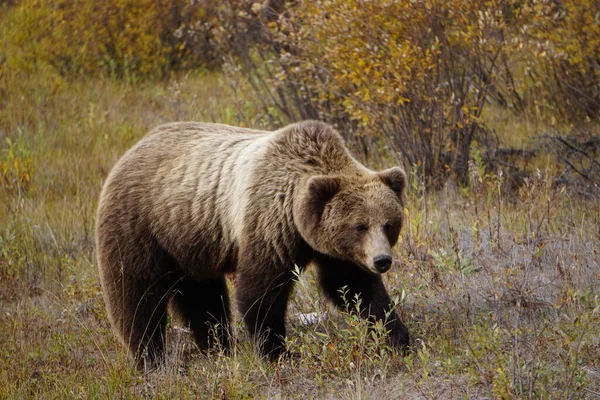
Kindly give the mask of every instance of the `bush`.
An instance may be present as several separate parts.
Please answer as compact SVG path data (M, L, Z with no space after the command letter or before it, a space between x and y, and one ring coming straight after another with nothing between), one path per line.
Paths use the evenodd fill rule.
M21 0L11 7L5 6L3 41L6 45L4 56L5 68L22 70L34 74L41 68L51 68L60 75L70 77L75 76L106 75L133 80L143 77L166 77L174 70L209 64L214 60L212 52L207 48L209 42L205 36L209 29L205 22L210 20L207 9L199 3L182 0L109 0L105 1L67 0Z
M497 77L502 76L506 58L511 54L505 21L504 2L452 0L443 2L434 0L425 1L365 2L354 0L323 0L319 1L298 1L275 20L264 23L257 45L250 51L247 46L233 46L227 42L221 47L238 51L234 54L243 73L264 102L265 113L276 119L294 120L309 118L325 119L339 126L351 143L367 157L377 152L377 148L386 145L399 153L408 166L416 165L432 184L441 183L450 173L462 184L467 184L469 151L475 140L484 140L480 115L488 96L494 92ZM242 37L240 19L253 21L271 15L259 7L253 7L253 13L220 14L225 39Z
M591 1L581 4L573 0L551 1L446 0L367 2L356 0L301 0L291 3L283 11L242 0L237 0L215 10L220 24L214 35L221 53L229 57L234 77L245 79L261 101L265 121L277 126L290 121L311 118L326 120L338 126L351 146L365 158L378 156L382 147L394 150L410 169L415 167L430 186L438 186L451 176L462 186L468 184L468 160L474 145L492 146L481 118L483 108L492 101L520 113L527 108L545 112L534 114L545 119L549 113L581 120L582 115L592 119L598 116L599 66L598 11Z
M576 1L572 0L538 0L524 3L522 13L522 30L534 57L535 62L531 62L527 71L530 81L531 97L536 100L533 104L547 113L577 124L584 120L600 121L600 7L597 1L591 0Z
M176 71L223 64L233 80L246 80L263 112L254 121L273 126L303 119L322 119L337 125L351 147L369 164L382 164L381 155L393 153L410 169L418 172L429 186L439 186L450 176L462 185L468 184L468 161L473 148L492 145L481 116L485 107L491 102L547 120L580 125L582 121L598 121L600 113L600 10L592 0L509 0L428 0L420 1L300 0L286 3L282 0L249 1L243 0L190 2L186 0L91 0L22 0L6 2L0 7L0 43L0 99L24 91L50 93L61 85L64 77L103 75L134 82L144 78L166 78Z

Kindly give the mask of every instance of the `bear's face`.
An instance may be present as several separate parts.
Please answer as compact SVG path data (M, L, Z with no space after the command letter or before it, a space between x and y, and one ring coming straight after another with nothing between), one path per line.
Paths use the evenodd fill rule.
M403 219L403 194L406 183L405 175L402 169L395 167L379 173L358 177L352 177L321 175L310 178L295 213L295 217L300 233L310 246L324 254L352 262L370 273L379 274L386 272L392 266L392 248L397 242Z

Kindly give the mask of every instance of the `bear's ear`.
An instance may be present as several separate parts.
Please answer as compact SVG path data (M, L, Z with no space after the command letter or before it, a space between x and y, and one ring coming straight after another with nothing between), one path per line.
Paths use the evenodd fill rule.
M406 184L407 180L404 171L399 167L395 167L388 169L381 172L379 174L380 179L394 191L403 203L404 197L404 193L406 188Z
M340 190L342 182L341 177L329 175L319 175L309 178L305 185L299 192L299 197L294 204L293 217L300 234L309 245L315 249L322 252L327 251L324 247L323 236L319 232L323 214L325 207Z
M305 239L309 238L313 239L315 229L319 226L325 206L339 190L341 182L341 178L334 176L318 175L309 179L295 216L300 232Z
M322 211L327 202L339 191L341 181L340 177L323 175L319 175L310 178L307 185L310 201L316 210Z

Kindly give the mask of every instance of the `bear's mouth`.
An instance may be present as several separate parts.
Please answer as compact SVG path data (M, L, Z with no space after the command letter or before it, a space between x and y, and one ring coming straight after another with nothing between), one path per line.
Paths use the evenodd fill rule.
M357 266L364 271L374 275L381 275L388 271L391 267L391 266L384 269L379 269L374 266L376 265L371 265L364 263L360 262L362 263L356 263Z
M355 264L366 272L376 275L381 275L385 273L390 270L394 263L391 255L385 254L381 254L370 259L369 261L361 260L358 262L354 261Z

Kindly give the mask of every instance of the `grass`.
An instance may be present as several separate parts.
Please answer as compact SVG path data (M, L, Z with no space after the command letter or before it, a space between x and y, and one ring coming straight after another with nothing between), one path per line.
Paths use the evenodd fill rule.
M407 358L390 352L381 337L383 327L371 331L363 321L329 307L316 289L311 271L301 276L289 313L289 347L301 357L271 365L259 359L238 323L233 329L238 340L230 357L218 353L198 354L185 330L171 328L169 364L162 370L145 376L136 372L109 328L100 290L93 245L94 214L102 182L117 159L152 127L167 121L190 119L260 127L263 120L241 88L227 86L216 76L186 76L170 83L149 83L133 86L100 80L46 83L8 81L7 98L0 103L0 373L0 398L410 398L597 398L600 394L600 203L555 186L553 170L541 167L514 192L504 190L503 177L473 165L472 185L467 191L448 185L441 192L427 194L412 175L405 229L397 249L399 263L385 276L386 283L412 333L415 347ZM508 120L504 126L501 117L493 122L507 144L520 145L531 121ZM300 312L326 316L310 326L301 324ZM520 134L510 144L513 129Z

